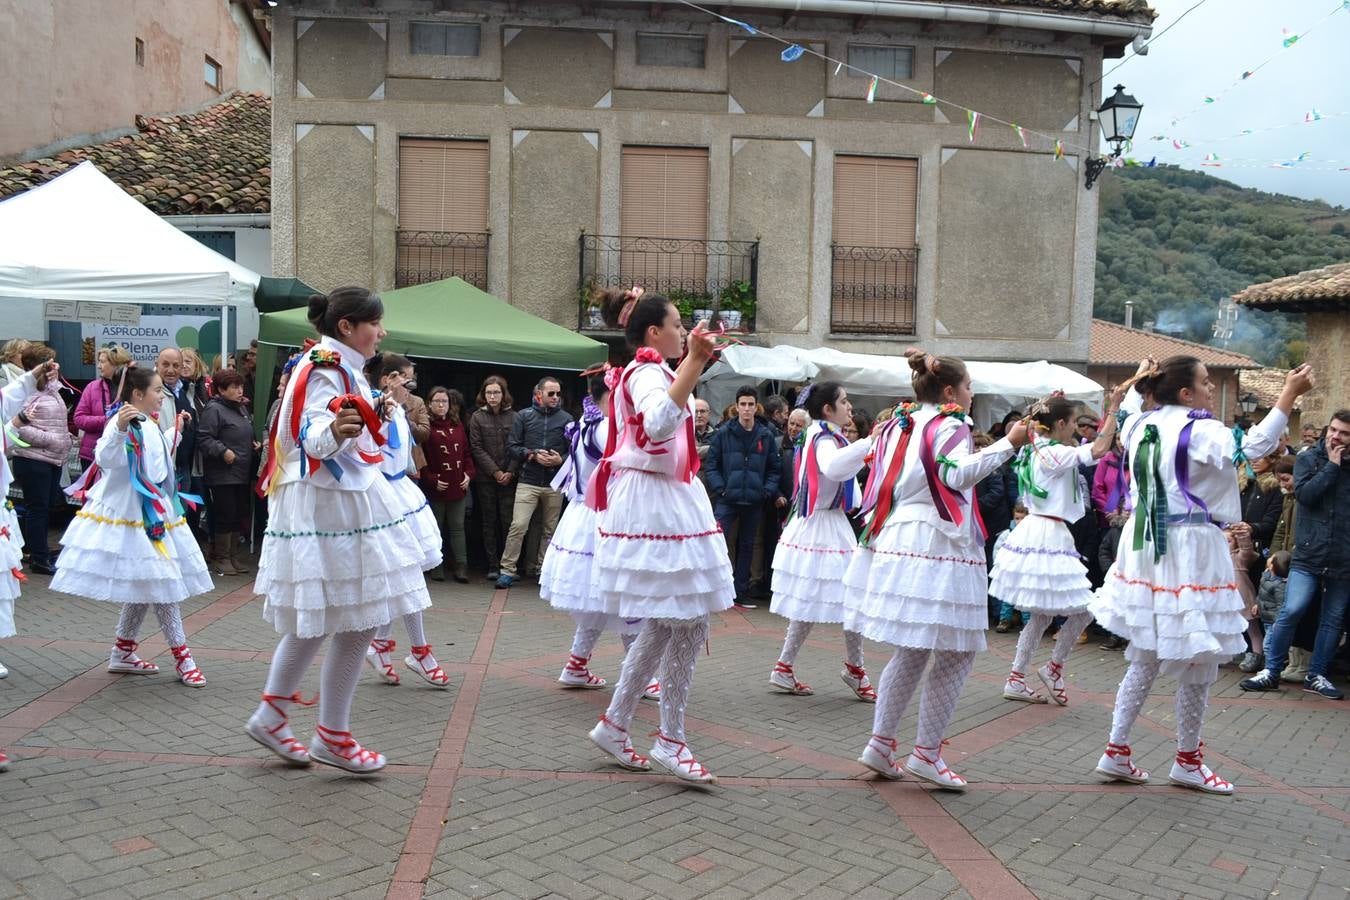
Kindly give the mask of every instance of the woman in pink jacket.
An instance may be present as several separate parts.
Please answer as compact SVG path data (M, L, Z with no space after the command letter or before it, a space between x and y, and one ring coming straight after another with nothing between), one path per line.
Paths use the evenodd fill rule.
M79 455L83 468L87 469L93 460L95 445L101 436L108 420L107 410L114 402L118 392L117 380L121 369L131 362L131 355L121 345L110 345L99 350L97 357L97 368L98 376L85 387L77 404L73 418L74 426L81 431Z
M67 410L58 393L60 380L51 377L41 390L34 393L16 418L17 432L12 464L13 472L22 489L25 509L20 525L30 557L29 571L50 576L54 574L48 542L48 529L51 509L64 501L60 485L61 469L67 459L72 440L67 424ZM41 344L34 344L23 353L23 367L30 371L53 360L55 356L53 349Z

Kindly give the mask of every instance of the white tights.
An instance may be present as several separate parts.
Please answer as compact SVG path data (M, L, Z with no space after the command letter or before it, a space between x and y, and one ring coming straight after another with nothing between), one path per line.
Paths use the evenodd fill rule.
M1050 613L1034 612L1025 624L1020 634L1012 667L1013 672L1026 673L1033 654L1043 635L1052 622L1054 617ZM1068 614L1057 635L1051 654L1051 661L1062 665L1067 659L1079 636L1093 618L1090 612Z
M320 706L318 720L325 728L340 732L350 732L350 712L366 650L375 632L375 628L357 632L342 632L331 636L331 643L325 658L320 678ZM302 679L324 641L324 637L300 638L292 634L285 634L274 652L265 689L265 694L288 698L297 693ZM265 717L274 716L265 702L259 705L259 714ZM273 700L275 706L285 709L289 700Z
M1129 735L1160 669L1160 664L1154 652L1141 650L1131 663L1119 686L1114 710L1110 741L1117 744L1128 744ZM1186 752L1198 749L1210 683L1180 683L1177 688L1175 699L1178 750Z
M122 639L136 641L148 607L153 606L163 634L170 647L181 647L187 643L178 603L129 603L123 605L116 630L116 636Z
M927 649L896 647L893 657L881 673L877 686L878 698L874 715L873 733L879 737L894 739L907 706L922 676L930 655L934 660L921 698L916 747L939 747L954 711L963 685L974 663L975 653L959 651L931 651Z
M425 637L423 621L423 610L418 610L403 615L403 620L408 633L411 646L425 646L427 642ZM374 634L375 639L388 640L392 634L393 625L392 621L377 628Z
M790 666L794 665L797 654L812 630L814 623L795 620L790 620L786 633L780 661ZM863 642L862 635L845 629L843 633L845 642L845 659L849 665L863 669Z
M691 620L667 619L648 619L627 652L619 681L606 714L607 719L620 728L627 730L646 687L653 681L665 659L660 705L661 733L669 739L681 742L685 740L684 718L686 706L698 654L707 639L710 619L705 615Z

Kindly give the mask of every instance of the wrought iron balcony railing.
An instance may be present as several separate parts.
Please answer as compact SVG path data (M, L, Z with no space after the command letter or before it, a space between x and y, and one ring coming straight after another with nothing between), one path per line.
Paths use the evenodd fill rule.
M640 286L650 292L663 294L675 302L687 319L693 319L697 311L710 308L715 297L720 297L723 318L730 326L752 331L757 299L758 241L729 241L631 236L594 235L583 232L579 238L579 328L600 329L604 327L591 301L596 291L606 288Z
M487 265L490 234L485 232L452 232L405 230L401 229L396 232L396 287L405 287L457 276L484 291L487 286Z
M918 248L871 247L832 245L831 306L831 331L844 333L914 334L916 325L916 291Z

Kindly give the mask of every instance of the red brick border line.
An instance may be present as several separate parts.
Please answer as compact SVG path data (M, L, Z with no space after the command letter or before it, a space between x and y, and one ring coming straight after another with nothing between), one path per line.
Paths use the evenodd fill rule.
M946 867L968 893L977 900L1035 900L1035 895L1022 884L1007 867L984 846L924 789L912 782L891 782L878 780L872 783L874 788L906 826L924 845L940 864Z
M451 716L445 727L437 753L427 774L427 780L402 848L386 896L390 900L397 898L422 898L451 804L454 786L460 771L468 738L476 713L486 672L495 644L507 599L507 590L495 592L455 701Z
M106 671L106 664L101 662L94 667L72 678L8 714L0 718L0 746L18 745L24 737L77 706L117 680L120 676ZM252 582L215 599L183 621L184 631L189 637L234 612L253 600ZM167 649L162 636L157 635L143 642L147 658L152 658Z

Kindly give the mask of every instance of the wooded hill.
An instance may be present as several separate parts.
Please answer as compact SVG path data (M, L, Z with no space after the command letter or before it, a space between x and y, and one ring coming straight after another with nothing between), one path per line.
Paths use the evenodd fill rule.
M1320 202L1244 188L1209 175L1167 165L1154 168L1132 167L1107 171L1094 187L1101 191L1094 312L1097 317L1123 324L1126 300L1134 301L1134 326L1153 320L1157 329L1194 341L1222 345L1212 337L1219 301L1255 283L1350 259L1350 210ZM1242 309L1227 348L1251 356L1268 365L1285 366L1301 361L1305 350L1303 317ZM1328 172L1327 177L1350 177Z

